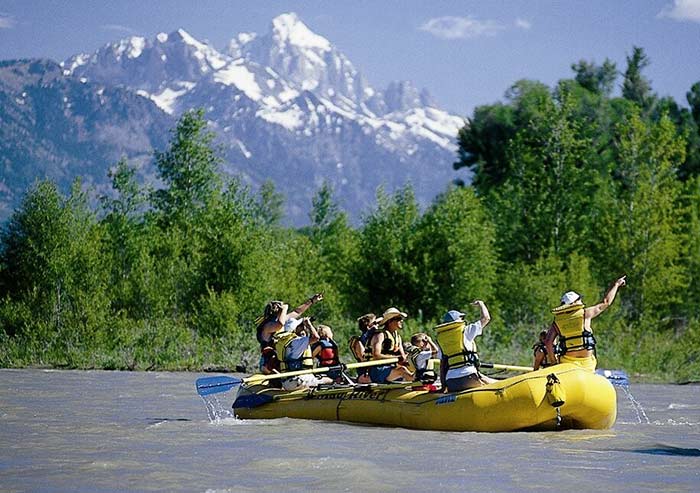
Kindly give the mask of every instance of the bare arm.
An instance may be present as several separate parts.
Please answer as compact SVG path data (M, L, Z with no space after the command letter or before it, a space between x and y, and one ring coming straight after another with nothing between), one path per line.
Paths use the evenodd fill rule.
M315 294L293 310L289 315L289 316L293 318L297 318L307 310L311 306L319 301L323 300L323 293L317 293Z
M431 349L432 357L435 357L438 353L438 347L430 337L426 335L427 340L429 348Z
M585 316L588 320L596 317L610 306L613 302L616 296L618 289L626 284L626 276L617 279L608 290L601 302L585 310Z
M537 351L535 354L535 357L533 365L533 370L538 370L544 361L545 354L541 351Z
M304 318L303 322L305 326L309 333L309 338L310 344L312 344L320 339L319 335L316 328L313 325L309 318Z
M547 351L547 358L550 363L554 364L558 363L556 355L554 349L554 343L555 339L559 336L559 331L555 324L552 324L549 328L545 340L545 344Z
M480 318L482 329L491 321L491 317L487 307L484 302L480 300L475 300L472 304L478 306L480 310L481 314Z
M361 361L364 360L365 347L364 346L360 340L358 339L359 340L355 340L353 345L351 349L357 360L358 356Z

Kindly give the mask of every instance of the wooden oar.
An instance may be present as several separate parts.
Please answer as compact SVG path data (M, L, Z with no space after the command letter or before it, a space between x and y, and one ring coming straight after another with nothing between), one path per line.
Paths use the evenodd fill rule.
M341 371L349 369L392 364L398 362L398 358L392 358L388 359L374 360L363 362L353 363L345 365L339 365L328 367L322 367L267 375L257 374L243 379L239 378L226 376L204 377L197 380L196 385L197 393L202 396L228 391L235 386L245 383L263 382L268 380L286 378L308 374L321 374L333 371Z

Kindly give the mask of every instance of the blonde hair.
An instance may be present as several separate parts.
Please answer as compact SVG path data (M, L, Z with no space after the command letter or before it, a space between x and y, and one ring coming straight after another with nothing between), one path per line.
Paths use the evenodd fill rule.
M333 339L333 333L330 327L326 325L320 325L317 327L317 331L319 335L319 337L325 337L329 339Z

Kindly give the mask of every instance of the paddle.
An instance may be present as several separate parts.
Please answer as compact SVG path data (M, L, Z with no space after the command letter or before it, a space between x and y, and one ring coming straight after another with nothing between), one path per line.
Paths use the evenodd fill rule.
M267 375L257 374L243 379L235 377L221 376L199 378L196 382L197 393L201 396L213 394L227 391L234 387L243 383L251 383L296 376L308 374L320 374L335 370L340 371L347 369L359 368L389 364L398 362L398 358L392 358L388 359L375 360L328 367L322 367Z
M523 371L527 372L529 371L533 371L533 368L531 367L520 366L491 363L483 363L483 361L480 365L481 368L486 368L499 369L517 371Z
M493 363L489 363L481 362L480 365L481 368L501 369L505 370L522 371L528 372L526 371L533 371L533 367L518 366L501 364ZM432 359L431 361L435 364L440 364L440 359Z

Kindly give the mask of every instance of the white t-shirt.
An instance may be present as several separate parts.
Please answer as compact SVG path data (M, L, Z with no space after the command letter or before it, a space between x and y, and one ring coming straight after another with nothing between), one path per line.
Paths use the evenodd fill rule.
M425 350L420 352L415 356L414 360L414 364L416 368L421 370L426 369L428 362L432 356L432 350Z
M477 321L466 326L463 330L463 340L465 348L469 351L474 350L474 339L478 336L482 334L482 328L481 321L477 319ZM446 375L446 379L454 379L468 376L477 372L477 369L472 365L467 365L456 368L449 368Z

